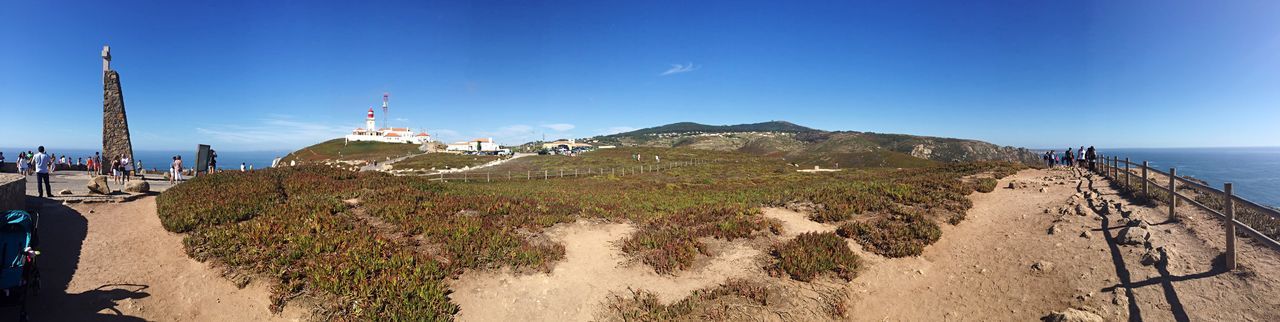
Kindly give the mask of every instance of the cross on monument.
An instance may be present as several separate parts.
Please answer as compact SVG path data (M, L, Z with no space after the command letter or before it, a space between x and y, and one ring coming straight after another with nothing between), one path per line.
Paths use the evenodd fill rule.
M103 72L110 71L110 62L111 58L109 45L104 45L101 55L103 60Z

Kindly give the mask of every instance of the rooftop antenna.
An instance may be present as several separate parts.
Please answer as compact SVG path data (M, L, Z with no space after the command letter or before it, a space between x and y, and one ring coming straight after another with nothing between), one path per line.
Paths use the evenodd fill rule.
M388 108L389 92L384 92L382 106L384 121L383 123L390 129L391 127L390 123L388 123L388 118L387 116L388 112Z

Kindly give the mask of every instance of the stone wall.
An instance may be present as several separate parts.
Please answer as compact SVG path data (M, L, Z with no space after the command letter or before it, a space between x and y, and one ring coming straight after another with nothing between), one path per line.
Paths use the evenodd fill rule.
M12 162L3 162L5 163L0 163L0 173L16 173L17 171L17 164Z
M124 155L133 156L133 153L125 110L124 101L119 77L117 71L112 70L104 72L103 130L103 146L104 156L111 156Z
M7 174L0 174L0 211L19 209L25 209L26 180L24 176L5 173Z

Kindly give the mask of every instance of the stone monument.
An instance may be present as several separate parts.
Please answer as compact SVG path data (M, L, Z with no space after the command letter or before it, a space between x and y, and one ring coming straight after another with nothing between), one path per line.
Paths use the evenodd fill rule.
M118 73L110 68L111 55L109 46L104 46L102 51L104 92L103 111L103 146L102 150L104 161L120 155L126 155L133 161L133 153L126 115L122 91ZM102 170L110 170L105 166ZM109 164L110 160L103 163Z

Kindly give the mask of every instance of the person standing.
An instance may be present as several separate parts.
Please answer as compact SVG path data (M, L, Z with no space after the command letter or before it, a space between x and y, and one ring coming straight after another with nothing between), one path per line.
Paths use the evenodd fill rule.
M123 173L123 181L127 182L131 180L131 177L135 168L133 163L129 156L125 155L121 161L122 166L124 170Z
M242 164L240 166L240 172L246 172L246 163L242 162Z
M27 163L26 159L25 152L19 152L18 158L16 164L17 169L18 173L25 176L26 174L26 169Z
M174 156L172 160L170 170L171 174L170 179L171 184L181 180L181 169L182 165L179 156Z
M216 166L216 162L217 156L216 151L210 149L209 162L208 166L207 173L211 174L216 172L217 168Z
M120 158L117 156L112 158L111 157L112 161L110 165L110 170L112 181L117 184L120 183L120 173L119 175L120 166L119 164Z
M49 180L49 174L53 161L50 156L45 154L45 149L42 145L37 148L38 153L33 158L37 180L38 193L39 197L45 197L47 192L49 197L52 197L53 192Z

